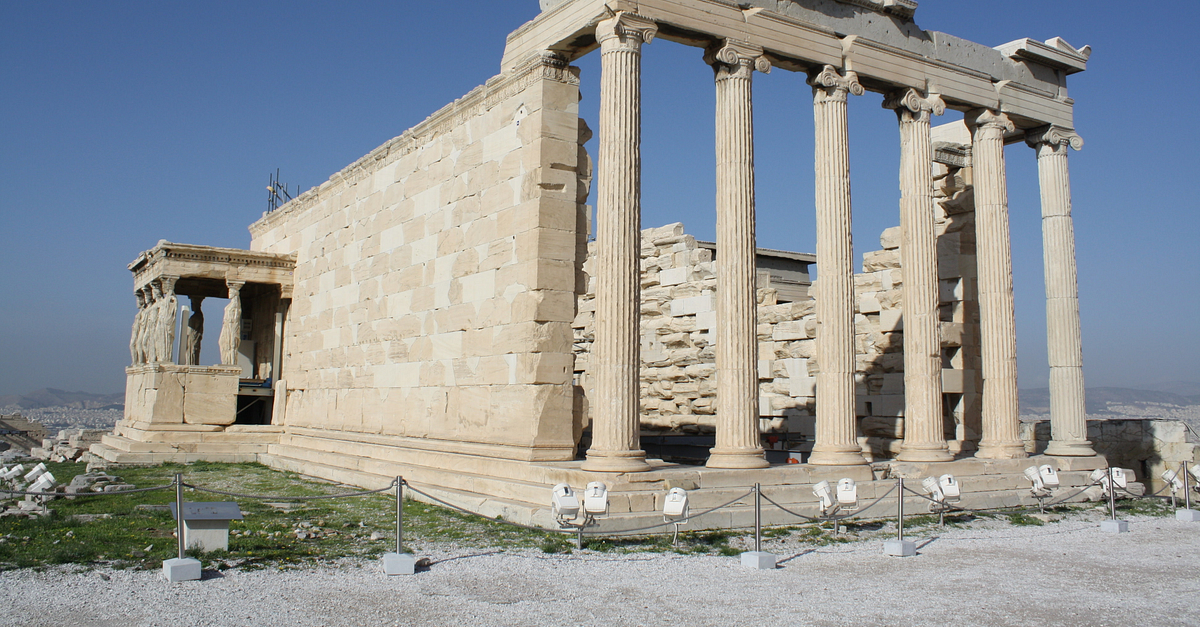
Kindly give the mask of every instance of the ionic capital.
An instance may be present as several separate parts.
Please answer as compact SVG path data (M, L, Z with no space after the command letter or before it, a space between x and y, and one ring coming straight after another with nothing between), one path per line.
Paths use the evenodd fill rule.
M597 23L595 34L597 41L606 49L622 49L639 50L641 45L652 41L658 30L657 24L648 18L629 12L621 11L616 13L610 18Z
M846 102L848 93L858 96L864 94L864 89L858 80L857 74L852 71L846 71L842 75L833 65L825 65L818 71L810 73L807 81L814 89L814 95L817 102L832 101Z
M173 294L175 284L179 279L181 277L170 275L162 275L159 279L164 294Z
M923 95L921 91L911 88L907 88L892 93L883 101L882 106L887 109L896 110L901 119L911 121L915 120L928 121L931 115L941 116L945 110L945 104L938 94Z
M986 129L999 130L1002 132L1011 132L1015 130L1015 126L1008 116L1004 113L983 108L967 111L964 115L964 121L973 134L978 129Z
M714 67L717 72L717 79L730 78L749 78L753 71L757 70L762 73L769 73L771 69L771 63L764 55L763 47L738 40L727 39L722 41L719 47L710 48L705 54L705 61Z
M1073 129L1054 125L1048 125L1032 129L1026 132L1025 140L1029 146L1036 149L1043 145L1056 146L1068 146L1077 151L1082 149L1084 142L1080 135Z

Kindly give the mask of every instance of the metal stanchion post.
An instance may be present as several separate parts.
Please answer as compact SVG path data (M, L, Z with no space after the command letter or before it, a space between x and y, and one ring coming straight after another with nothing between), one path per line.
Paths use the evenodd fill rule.
M755 504L755 552L761 552L761 487L759 483L754 484Z
M185 556L184 535L184 521L183 498L182 473L175 473L176 499L177 537L177 558L182 560Z
M382 561L385 575L410 575L415 573L415 556L402 552L402 523L403 489L404 482L402 476L396 476L395 480L396 494L395 504L396 512L396 548L395 552L383 554Z
M185 557L185 533L182 473L176 473L174 483L176 490L175 511L177 522L177 557L163 561L163 575L171 582L189 581L202 579L202 566L199 560Z
M1181 462L1181 472L1184 478L1185 490L1185 509L1191 510L1190 491L1191 490L1189 478L1190 474L1186 466L1186 462Z
M754 517L755 539L754 550L741 553L741 562L743 566L756 569L774 569L776 565L776 555L761 551L761 484L755 483L752 491L754 495Z
M1112 468L1110 464L1107 471L1110 512L1111 520L1116 521L1117 519L1115 508L1115 485L1113 480Z
M1128 525L1127 521L1117 519L1115 507L1115 493L1116 487L1113 478L1112 465L1108 465L1107 474L1110 514L1111 518L1107 521L1102 521L1101 526L1101 530L1117 533L1124 533L1129 531Z
M1183 475L1185 496L1185 510L1176 510L1176 519L1180 521L1189 522L1200 522L1200 513L1192 509L1190 494L1192 490L1190 473L1188 471L1186 462L1181 462L1181 467L1180 471Z
M397 484L397 552L402 552L403 542L403 509L404 491L403 493L404 481L401 475L396 477Z
M897 477L897 535L895 540L884 541L884 551L885 555L901 557L906 557L916 555L916 547L914 542L905 540L903 534L903 527L904 509L903 505L904 493L904 482L902 477Z

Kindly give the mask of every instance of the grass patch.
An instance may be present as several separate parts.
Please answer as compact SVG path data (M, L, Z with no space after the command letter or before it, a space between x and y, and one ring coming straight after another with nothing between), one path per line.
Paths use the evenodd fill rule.
M1007 518L1009 523L1015 526L1041 526L1045 524L1043 520L1021 512L1008 513Z

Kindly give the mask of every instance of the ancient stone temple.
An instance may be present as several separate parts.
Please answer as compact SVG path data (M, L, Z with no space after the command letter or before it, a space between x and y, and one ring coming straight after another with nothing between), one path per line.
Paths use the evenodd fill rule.
M811 483L853 477L865 496L891 486L886 477L954 473L976 505L1011 505L1029 497L1021 471L1031 463L1019 429L1007 185L1041 185L1053 438L1039 463L1056 464L1066 484L1085 484L1086 471L1106 465L1086 440L1079 320L1067 153L1083 145L1074 128L1066 77L1084 70L1091 49L1022 38L994 49L917 26L913 0L543 0L541 14L509 35L498 75L252 225L251 251L161 243L132 263L137 303L125 420L92 452L114 462L254 459L281 468L360 485L380 485L396 475L467 507L520 520L546 521L550 485L608 482L614 517L634 523L656 516L667 486L692 487L697 507L757 483L796 508L811 505ZM659 45L700 47L714 72L717 242L697 243L678 225L642 231L640 214L640 141L640 61ZM752 83L766 71L812 86L816 198L795 208L816 213L816 256L756 248ZM852 254L847 104L867 91L881 93L898 127L900 161L897 223L857 268ZM579 56L600 54L600 120L580 119ZM220 365L202 366L194 334L205 333L200 300L229 299L222 315L208 311L209 328L220 319ZM1007 181L1004 145L1026 143L1039 166L1039 181ZM734 510L715 524L743 524L748 510ZM947 109L963 112L963 121L936 125ZM809 286L809 265L815 262L820 280ZM598 133L597 155L583 148Z

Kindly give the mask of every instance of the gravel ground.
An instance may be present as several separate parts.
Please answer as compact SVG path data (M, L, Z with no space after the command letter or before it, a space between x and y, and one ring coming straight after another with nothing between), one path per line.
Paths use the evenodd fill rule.
M468 552L445 547L419 553L435 562L413 576L386 578L376 563L348 562L314 570L206 572L202 581L169 585L157 571L83 570L68 568L0 572L0 625L315 625L608 625L756 625L768 623L803 625L1200 625L1200 523L1183 523L1170 518L1130 517L1131 533L1118 535L1099 531L1096 514L1038 527L1017 527L992 520L915 536L920 554L909 558L884 557L879 539L816 548L784 540L765 544L783 562L774 572L743 569L735 557L577 552L572 555L547 555L536 551Z

